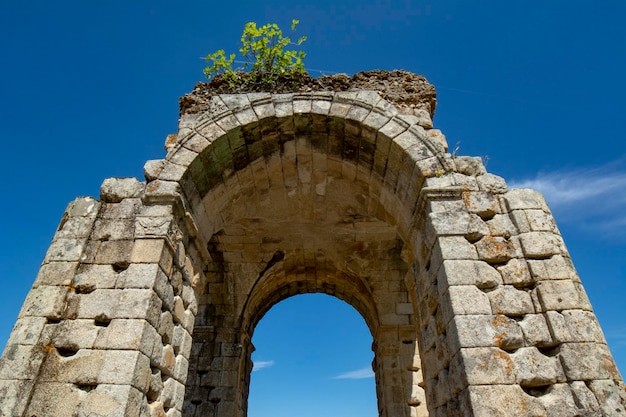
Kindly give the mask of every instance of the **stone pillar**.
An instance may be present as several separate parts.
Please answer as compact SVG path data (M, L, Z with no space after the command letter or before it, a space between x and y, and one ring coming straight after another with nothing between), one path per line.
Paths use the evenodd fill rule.
M58 417L93 414L115 416L181 415L194 320L197 307L190 283L193 272L180 238L182 234L174 221L172 205L145 205L140 197L144 196L144 184L135 179L110 179L103 183L100 203L92 199L78 199L68 207L33 288L23 308L0 366L0 408L3 416L53 416Z

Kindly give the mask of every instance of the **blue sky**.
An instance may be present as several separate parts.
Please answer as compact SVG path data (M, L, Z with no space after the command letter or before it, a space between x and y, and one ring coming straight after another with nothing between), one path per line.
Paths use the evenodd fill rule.
M300 19L297 35L307 35L305 65L313 75L374 69L404 69L425 75L438 90L438 107L434 121L461 155L484 156L489 171L505 178L510 185L530 186L546 194L620 369L626 370L626 322L623 307L626 291L626 65L626 3L619 1L434 1L263 1L216 2L122 1L0 1L0 123L3 153L0 217L4 239L0 242L0 278L6 298L0 305L0 346L4 344L67 203L79 195L98 195L101 182L112 175L141 177L145 160L162 158L165 135L176 131L179 98L202 79L203 56L220 48L235 52L245 22L275 22L287 29L292 18ZM348 374L370 367L371 339L360 316L344 303L325 296L300 296L283 302L271 310L255 332L255 360L266 364L252 375L250 417L293 415L290 405L317 415L335 415L318 407L347 410L336 415L376 416L373 379L366 374ZM345 402L342 406L329 398L340 391ZM282 391L280 400L270 394ZM335 334L321 333L335 327Z

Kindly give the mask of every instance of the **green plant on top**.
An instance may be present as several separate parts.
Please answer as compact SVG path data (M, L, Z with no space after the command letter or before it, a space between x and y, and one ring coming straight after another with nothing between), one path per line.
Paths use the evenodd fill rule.
M250 22L245 25L241 40L242 45L239 50L245 61L240 69L233 69L236 55L231 53L227 58L223 48L205 57L209 64L203 71L208 80L221 74L231 87L261 83L266 86L273 86L279 77L292 77L306 73L303 63L305 53L300 50L285 50L290 45L300 46L306 39L305 35L294 42L288 37L284 37L282 31L277 24L266 24L258 28L256 22ZM299 21L294 19L291 26L293 33Z

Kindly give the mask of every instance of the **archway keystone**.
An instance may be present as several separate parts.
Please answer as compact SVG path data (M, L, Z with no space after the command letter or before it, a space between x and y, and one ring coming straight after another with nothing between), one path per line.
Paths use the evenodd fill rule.
M0 409L3 416L70 416L95 414L105 416L246 416L253 334L257 321L277 302L300 293L325 293L346 301L362 315L372 335L380 416L501 416L620 415L626 413L624 385L548 207L540 194L530 190L509 190L504 180L486 172L479 158L452 156L440 131L433 129L434 92L423 78L396 71L383 76L383 88L285 93L214 94L201 88L185 98L178 133L167 137L165 159L145 163L145 183L135 179L107 179L101 189L101 201L80 197L68 207L0 361Z

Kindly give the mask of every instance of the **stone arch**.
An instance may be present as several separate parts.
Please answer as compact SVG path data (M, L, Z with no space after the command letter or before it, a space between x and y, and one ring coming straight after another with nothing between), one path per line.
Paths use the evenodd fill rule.
M444 139L422 109L383 99L376 91L362 91L198 96L201 112L183 114L178 133L167 138L165 159L145 164L146 184L134 179L107 179L101 187L101 202L82 197L69 205L19 317L0 364L0 411L9 416L98 414L137 416L245 415L250 361L249 331L271 303L299 292L327 292L349 301L363 315L373 335L380 416L464 415L550 416L626 412L623 383L550 212L541 195L530 190L509 190L503 179L487 173L478 159L448 155Z
M251 327L272 303L255 305L255 287L279 252L282 256L279 263L289 264L282 270L276 291L264 295L275 302L287 296L305 292L326 292L348 301L364 316L377 345L393 343L378 334L383 327L397 344L401 332L406 340L415 340L414 320L405 280L408 265L400 258L403 247L407 255L413 251L408 240L415 215L418 192L427 175L443 174L451 164L443 154L443 144L434 142L410 116L399 115L397 110L374 92L312 96L296 95L279 96L276 102L268 101L269 95L253 95L249 97L215 97L212 103L217 115L208 120L200 118L194 121L195 128L174 145L155 181L179 181L195 222L201 224L207 219L218 219L209 226L198 226L213 260L248 256L255 265L248 274L253 280L247 284L241 282L246 274L240 270L237 279L232 277L235 294L241 294L241 301L233 300L235 331L242 336L237 342L244 350L239 367L240 392L243 397L234 408L245 410L249 365ZM395 386L379 394L384 415L408 415L411 390L421 390L413 379L382 368L394 358L382 359L383 353L379 353L379 379L395 379ZM366 263L373 261L395 264L395 269L368 271ZM371 285L385 286L394 285L398 300L385 300L389 288L372 290ZM382 273L383 278L369 282L358 275ZM246 253L229 251L228 246L252 246ZM393 262L377 259L381 252L393 252ZM246 233L245 239L236 239L250 224L254 224L255 233ZM297 238L278 229L295 226ZM416 356L414 345L407 366L413 368ZM392 400L392 391L403 392L404 400ZM189 165L186 170L176 169L182 160ZM273 279L263 277L263 286L271 285ZM248 324L238 324L247 319L243 314L251 314ZM318 246L308 247L308 240ZM229 262L230 268L239 262ZM244 311L249 305L253 312ZM393 279L384 276L394 273Z

